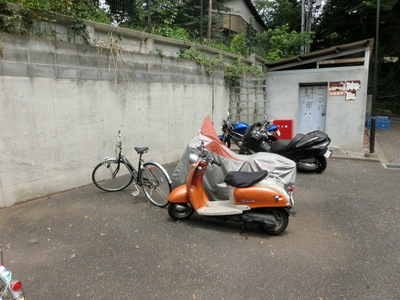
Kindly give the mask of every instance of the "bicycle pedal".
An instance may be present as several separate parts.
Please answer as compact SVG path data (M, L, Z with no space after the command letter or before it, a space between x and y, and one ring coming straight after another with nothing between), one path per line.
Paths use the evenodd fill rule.
M133 191L132 194L134 197L138 196L139 195L139 191Z

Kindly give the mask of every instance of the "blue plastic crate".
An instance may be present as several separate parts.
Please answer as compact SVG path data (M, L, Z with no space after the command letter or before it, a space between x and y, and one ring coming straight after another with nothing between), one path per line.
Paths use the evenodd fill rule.
M377 117L376 118L376 124L375 128L378 129L388 130L390 127L390 118L386 116L383 117L381 116ZM369 130L371 126L371 121L372 117L370 115L367 119L367 120L366 126Z

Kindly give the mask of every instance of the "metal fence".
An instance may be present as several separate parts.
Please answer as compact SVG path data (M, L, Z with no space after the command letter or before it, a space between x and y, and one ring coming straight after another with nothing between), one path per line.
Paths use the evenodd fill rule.
M245 79L241 80L241 85L231 88L230 93L230 98L229 111L233 119L237 121L248 123L253 123L262 119L264 115L266 115L268 110L268 106L266 86L266 78L255 78L251 79Z

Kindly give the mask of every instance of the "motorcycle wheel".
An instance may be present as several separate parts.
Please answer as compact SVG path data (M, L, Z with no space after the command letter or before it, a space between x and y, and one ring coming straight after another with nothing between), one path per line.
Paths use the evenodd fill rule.
M326 169L327 165L327 161L325 157L323 156L321 156L316 158L317 169L314 171L317 173L321 173Z
M170 203L168 207L168 213L171 218L175 220L184 220L190 218L190 217L194 212L194 210L190 203Z
M258 226L259 229L264 232L271 235L277 235L281 233L287 228L289 221L289 215L287 211L283 208L264 208L258 211L259 212L265 214L270 214L274 215L277 221L275 228L266 228L261 225Z

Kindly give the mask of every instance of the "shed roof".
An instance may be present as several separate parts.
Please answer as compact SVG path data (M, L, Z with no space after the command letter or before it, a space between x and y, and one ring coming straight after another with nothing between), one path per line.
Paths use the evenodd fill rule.
M314 67L318 61L325 60L341 58L356 58L361 56L364 57L366 48L372 51L374 39L367 39L351 43L335 46L329 48L295 56L277 61L264 63L269 71L285 70L290 69L306 69Z

